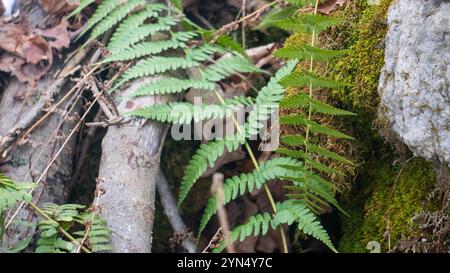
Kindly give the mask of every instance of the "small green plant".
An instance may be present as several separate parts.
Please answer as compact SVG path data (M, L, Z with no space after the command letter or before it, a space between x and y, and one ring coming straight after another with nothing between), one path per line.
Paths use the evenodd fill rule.
M234 136L219 138L201 145L188 164L182 181L178 203L182 204L197 180L227 151L233 152L244 144L254 164L255 171L226 179L224 186L225 204L256 188L264 187L272 207L272 212L263 212L250 218L246 224L236 227L232 231L231 241L242 240L251 235L263 235L271 228L277 228L284 224L296 224L299 230L321 241L336 252L330 238L317 217L321 205L329 203L339 207L334 197L333 185L314 172L338 172L314 160L310 155L314 153L336 160L348 162L345 158L310 143L310 133L320 133L331 137L352 138L342 133L315 122L311 116L315 113L334 115L352 115L352 113L341 110L314 99L313 90L320 87L331 88L342 84L335 81L322 78L314 74L313 63L340 56L342 52L317 48L314 44L317 33L342 21L317 15L317 1L287 1L298 7L310 4L315 6L313 14L294 15L287 19L276 20L272 23L287 30L309 33L312 37L312 44L277 50L276 56L289 60L269 81L267 85L259 91L256 98L237 97L224 100L216 89L217 83L235 74L264 72L252 64L239 47L224 36L219 37L214 45L207 43L212 33L193 26L178 10L158 4L149 4L144 1L125 1L103 0L86 26L85 32L91 29L90 42L114 27L111 38L106 47L110 53L99 64L115 62L133 62L108 92L112 93L133 80L149 76L153 77L152 81L139 87L130 97L181 93L193 88L215 93L221 103L215 107L196 110L194 105L188 102L175 102L159 105L152 105L136 110L128 115L177 124L187 124L213 118L232 117L227 110L237 106L253 106L244 125L240 125L235 121L236 132ZM258 134L264 123L279 106L280 102L283 107L302 107L308 109L308 115L283 116L280 121L285 124L306 126L306 136L285 136L282 141L293 147L303 146L303 150L279 148L278 153L289 157L276 158L260 164L256 160L248 142L251 137ZM285 189L292 191L289 200L276 204L266 183L276 179L288 180L293 183ZM211 196L200 223L199 235L216 211L217 196ZM310 89L309 93L283 99L287 87L307 85ZM201 76L192 80L181 75L180 69L195 69ZM300 61L311 62L311 69L306 72L293 72ZM223 243L213 251L221 252L227 246ZM282 231L285 253L288 247ZM227 57L217 58L227 53ZM181 28L189 25L186 31ZM85 7L88 1L79 7Z

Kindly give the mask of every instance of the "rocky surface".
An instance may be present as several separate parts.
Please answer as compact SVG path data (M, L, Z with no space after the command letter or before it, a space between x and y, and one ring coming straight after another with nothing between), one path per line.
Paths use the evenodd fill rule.
M391 131L395 133L415 154L429 160L447 163L450 167L450 0L399 0L394 2L388 13L388 22L389 28L386 38L386 44L385 63L380 80L379 90L381 101L379 112L388 122Z

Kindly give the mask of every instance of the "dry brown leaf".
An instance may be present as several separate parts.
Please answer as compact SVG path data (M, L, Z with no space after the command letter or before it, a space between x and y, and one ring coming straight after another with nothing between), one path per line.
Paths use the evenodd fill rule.
M327 15L334 10L339 6L342 6L348 2L348 0L330 0L325 3L320 5L319 4L318 11L319 12Z
M60 23L60 24L50 29L44 30L45 31L40 31L40 35L41 35L49 40L49 43L50 47L60 51L64 48L68 48L70 44L70 35L68 29L69 24L67 20L63 18Z
M73 0L39 0L39 3L42 8L49 14L58 14L65 13L69 12L73 10L79 5L79 1Z

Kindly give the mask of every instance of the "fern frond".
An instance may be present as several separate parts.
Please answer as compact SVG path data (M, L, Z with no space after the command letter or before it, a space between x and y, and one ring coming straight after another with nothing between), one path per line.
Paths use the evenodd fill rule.
M167 78L163 78L141 86L132 94L129 96L134 97L149 95L161 95L165 94L178 93L182 92L191 88L204 90L208 90L212 91L216 89L215 83L207 81L202 80L186 79L180 79L172 77Z
M289 116L285 116L280 118L280 122L281 124L290 125L300 125L309 126L311 131L317 133L321 133L330 136L338 138L347 139L353 139L352 137L338 131L325 126L319 124L301 115L291 115Z
M308 150L309 151L317 154L337 161L349 163L347 164L354 164L351 161L333 152L326 149L324 149L313 144L307 141L306 140L303 136L299 135L288 135L282 137L282 142L288 145L293 146L305 146Z
M271 224L272 218L270 214L266 212L259 214L255 215L249 218L248 222L242 225L235 227L231 232L230 244L238 241L244 241L248 237L252 235L255 236L264 236L269 230L272 226ZM227 246L223 240L218 247L213 249L213 253L219 253L223 251Z
M285 98L280 101L280 107L287 108L307 107L311 107L311 110L315 112L329 115L344 116L356 115L356 114L348 111L337 108L312 98L306 93L299 93L299 94Z
M284 8L280 7L277 6L266 14L263 18L261 22L259 23L255 29L260 30L260 29L264 29L272 26L277 22L280 20L293 16L297 10L297 8L295 7L288 7Z
M86 237L86 230L80 231L72 233L77 236L76 240L81 241L85 236L88 240L92 252L108 251L112 250L109 237L110 232L108 228L105 220L101 218L98 214L87 213L83 213L77 217L76 221L85 227L89 226L89 231Z
M130 0L116 8L99 22L95 27L92 32L90 39L93 40L97 38L115 25L126 17L129 13L137 8L137 7L145 5L146 1L144 0Z
M72 17L79 14L82 10L91 4L95 2L95 0L82 0L78 1L80 2L77 8L71 12L68 16L68 18Z
M304 152L305 151L297 150L292 150L284 148L279 148L275 151L277 151L277 153L297 158L302 158L305 162L305 163L318 170L332 174L340 175L344 175L343 173L335 169L329 167L321 163L316 161L309 156L310 155Z
M281 79L279 83L285 87L307 87L312 86L312 88L336 88L346 86L346 84L336 81L320 77L313 73L304 71L300 72L296 71Z
M342 50L329 50L311 46L309 45L290 45L292 46L287 46L280 49L273 53L275 56L280 58L287 59L291 59L308 60L312 58L317 61L327 61L331 59L343 55L348 51Z
M334 247L328 234L319 221L315 215L305 205L300 202L292 200L288 200L278 205L276 213L273 220L273 225L276 226L285 223L289 225L295 222L298 223L298 229L307 235L310 235L315 238L322 242L335 252L337 252L336 248Z
M218 139L214 141L211 141L206 144L201 144L199 149L197 150L195 154L189 162L185 170L185 174L182 180L178 202L178 206L182 203L186 197L188 193L194 184L201 176L207 170L208 166L213 167L217 159L225 153L225 149L229 152L235 151L245 142L245 138L238 134L233 137L225 139Z
M259 130L264 126L263 122L268 119L273 112L278 106L279 101L281 100L284 95L285 90L282 86L277 83L282 78L291 73L297 64L297 60L290 60L285 66L278 70L276 74L271 78L266 86L260 90L256 99L256 103L254 109L250 112L246 126L246 131L247 137L253 136L258 134Z
M143 56L150 55L158 54L164 51L171 49L175 49L184 47L188 46L184 43L198 35L194 32L177 32L171 39L167 40L157 41L143 42L135 44L128 48L126 48L119 52L112 55L99 63L107 63L111 62L120 61L134 60L139 58Z
M242 97L236 97L224 100L224 104L216 105L203 105L200 107L188 102L171 102L167 104L159 104L142 108L126 114L138 117L176 124L188 124L205 120L229 117L233 114L235 107L239 106L243 108L243 107L252 105L254 102L252 98Z
M87 23L84 29L80 35L78 36L80 37L83 35L99 22L100 22L107 16L117 7L123 4L124 3L123 1L111 0L103 0L96 9L94 13Z
M157 22L153 24L147 24L140 26L134 31L129 31L125 41L124 37L113 44L109 43L108 48L112 53L116 53L126 48L145 39L150 36L154 35L155 33L164 31L168 31L180 21L178 18L172 17L159 17Z
M286 2L287 2L298 7L304 7L308 5L310 6L314 6L316 3L316 1L319 1L319 3L322 3L326 1L327 0L286 0Z
M274 25L287 31L294 32L306 33L310 34L314 32L317 34L329 28L329 27L337 25L343 22L343 19L339 18L335 18L327 16L311 14L302 14L300 15L294 16L274 22Z
M115 53L119 52L124 49L128 48L132 44L141 40L148 35L152 35L158 31L162 31L169 30L173 24L172 23L168 24L164 20L168 19L164 17L159 18L158 22L154 24L149 24L149 26L152 26L155 30L149 33L147 28L147 33L145 33L144 28L140 28L144 21L148 19L158 17L160 12L165 9L165 5L155 3L153 4L147 4L143 10L136 13L130 15L125 19L121 23L117 28L111 38L107 47L109 51Z
M134 79L152 75L159 73L163 73L170 70L185 69L195 67L200 65L200 63L191 59L182 57L167 57L155 56L144 60L139 61L138 63L126 71L123 75L120 80L109 92L113 92L127 82Z
M286 157L281 158L277 158L261 163L259 170L255 170L250 173L246 173L226 179L224 182L223 190L224 194L224 206L238 197L243 195L247 192L251 192L255 187L258 189L265 183L276 178L278 178L298 173L298 171L294 171L281 167L283 165L302 165L302 163L294 159ZM212 196L208 201L207 206L204 211L199 225L198 238L199 238L202 232L211 218L217 212L216 203L216 196Z
M36 187L35 183L17 183L12 180L4 174L0 173L0 218L2 213L8 209L13 207L18 201L22 201L31 202L31 194L28 193L28 190Z
M220 81L234 74L239 73L260 73L265 72L258 68L250 62L250 60L244 57L239 55L234 56L222 58L210 66L205 70L202 73L203 76L202 79L215 82Z

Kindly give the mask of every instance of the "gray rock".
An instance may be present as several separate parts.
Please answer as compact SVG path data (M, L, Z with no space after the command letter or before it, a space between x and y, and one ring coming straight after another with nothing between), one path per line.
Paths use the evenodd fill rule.
M379 113L388 121L391 131L397 135L415 154L428 160L446 163L450 166L450 28L450 0L397 0L390 9L388 15L388 22L389 28L386 39L385 65L380 80L379 92L381 99Z

